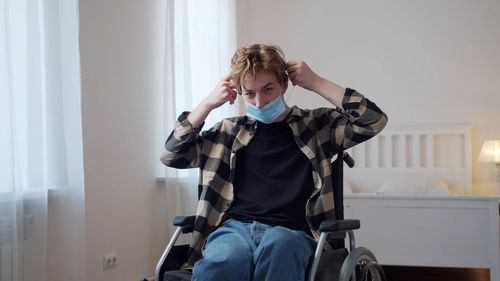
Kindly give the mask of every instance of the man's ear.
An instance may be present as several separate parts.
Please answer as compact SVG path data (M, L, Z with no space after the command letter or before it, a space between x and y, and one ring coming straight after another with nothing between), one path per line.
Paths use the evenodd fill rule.
M284 92L285 94L288 86L288 75L287 77L283 82L282 87L282 91L281 95L284 95Z

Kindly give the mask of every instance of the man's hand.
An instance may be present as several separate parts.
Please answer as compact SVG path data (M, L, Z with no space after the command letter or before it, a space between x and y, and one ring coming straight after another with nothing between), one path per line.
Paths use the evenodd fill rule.
M306 89L314 92L320 95L333 104L338 107L342 107L342 102L346 89L332 82L321 77L312 71L306 63L302 61L288 61L286 64L289 77L293 85L298 85Z
M237 92L231 88L230 77L229 75L221 80L216 86L213 90L203 101L209 108L213 109L217 108L221 106L228 101L233 104L237 96Z
M212 110L221 106L228 101L233 104L237 96L237 92L231 88L230 77L229 75L221 80L210 94L187 116L188 121L194 126L197 126L203 123L203 122Z
M305 62L301 61L288 61L286 64L288 74L291 81L294 86L298 85L302 87L311 91L314 91L314 86L320 78L317 74L313 72Z

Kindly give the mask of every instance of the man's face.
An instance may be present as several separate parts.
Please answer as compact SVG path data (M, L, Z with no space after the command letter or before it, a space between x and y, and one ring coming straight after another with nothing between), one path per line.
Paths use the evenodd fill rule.
M242 95L245 101L257 107L257 108L261 108L281 95L286 92L288 82L286 80L283 84L279 83L275 74L271 72L267 71L259 72L254 76L250 75L243 78L242 85Z

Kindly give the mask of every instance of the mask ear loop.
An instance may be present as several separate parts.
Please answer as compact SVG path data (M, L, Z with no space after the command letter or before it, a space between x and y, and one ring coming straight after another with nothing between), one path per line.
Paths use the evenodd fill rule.
M288 105L288 101L289 99L292 95L295 88L295 86L293 85L289 95L288 96L285 100L285 101Z
M285 98L285 103L289 104L288 103L289 98L292 96L292 95L294 91L295 87L295 84L294 86L292 82L292 88L289 95L287 95L289 96ZM289 79L288 71L287 73L285 70L286 76L287 74L287 79Z

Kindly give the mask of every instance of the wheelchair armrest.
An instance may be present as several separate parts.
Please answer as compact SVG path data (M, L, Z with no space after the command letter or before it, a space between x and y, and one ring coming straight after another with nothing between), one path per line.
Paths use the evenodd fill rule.
M188 233L193 231L194 224L195 220L195 216L175 216L173 220L173 225L178 226L182 228L182 233Z
M344 220L330 220L324 221L320 224L320 228L319 228L321 232L331 232L346 231L350 230L359 229L360 227L360 221L356 219L348 219Z

